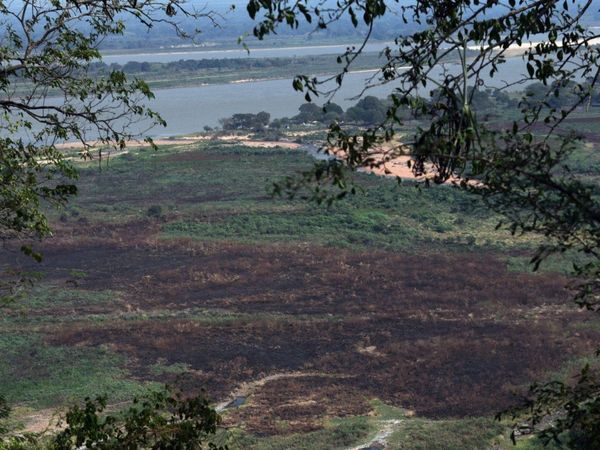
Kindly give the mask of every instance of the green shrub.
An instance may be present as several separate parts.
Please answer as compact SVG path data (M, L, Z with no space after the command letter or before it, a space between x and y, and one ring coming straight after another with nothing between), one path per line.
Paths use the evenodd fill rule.
M159 205L153 205L148 208L147 212L147 216L153 218L157 218L161 216L162 214L162 207Z

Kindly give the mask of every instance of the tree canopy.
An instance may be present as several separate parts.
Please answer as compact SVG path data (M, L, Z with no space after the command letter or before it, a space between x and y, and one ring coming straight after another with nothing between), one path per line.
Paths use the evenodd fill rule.
M210 436L215 434L220 418L203 395L187 398L168 390L150 392L143 396L134 399L129 407L115 413L108 412L106 395L93 398L86 398L82 406L75 405L66 412L64 420L58 423L59 431L11 436L4 440L0 440L0 450L28 450L32 449L63 450L87 449L121 450L151 449L162 450L200 450L206 448L213 450L225 450L226 448L207 441ZM6 418L9 414L7 408L0 408L0 419Z
M492 207L506 214L513 232L541 232L554 243L539 250L537 261L554 252L575 248L587 254L594 254L598 244L598 206L593 194L596 188L564 168L564 162L578 137L560 132L560 126L574 110L595 98L598 79L600 75L598 33L582 25L582 18L593 8L592 1L472 0L420 0L406 4L376 0L364 2L345 0L330 8L308 1L255 0L248 3L249 15L260 19L253 33L262 39L282 25L296 27L303 20L324 27L347 14L356 27L361 22L370 27L395 6L405 20L422 26L418 32L404 34L400 26L395 44L384 50L387 61L370 85L390 85L390 105L378 124L359 134L349 134L340 126L332 127L328 144L344 149L347 156L345 163L352 168L376 164L371 157L372 149L392 141L402 118L395 112L408 106L416 116L428 118L427 126L417 130L412 139L397 146L386 145L386 158L409 151L413 158L412 169L416 175L429 175L428 182L441 183L459 178L463 187L482 197ZM517 117L504 127L491 128L477 116L474 104L484 101L480 90L503 76L501 72L510 51L519 51L524 74L498 88L499 93L515 85L526 86ZM335 95L336 89L327 89L329 79L299 75L294 82L294 88L305 91L307 97ZM579 300L582 305L594 309L596 305L598 267L585 267L580 273L591 282L581 286ZM361 48L350 48L340 60L342 70L333 78L339 86ZM460 70L438 72L448 56L458 60ZM341 179L333 179L343 189L346 185ZM329 174L335 178L341 171L331 170ZM475 55L468 56L469 49L476 49ZM365 96L360 102L367 103L370 98ZM536 37L540 42L528 42Z
M256 114L248 113L244 114L242 113L238 113L229 118L219 119L223 130L227 130L250 129L254 131L260 131L268 125L270 120L270 114L263 111Z
M62 205L78 191L74 182L78 173L60 147L61 142L78 140L83 147L80 157L92 158L91 147L99 147L98 158L102 158L102 149L108 147L123 148L128 140L143 133L150 127L165 123L160 116L146 106L145 101L154 97L145 82L137 78L129 79L122 70L109 70L102 76L93 76L88 68L101 59L99 47L106 37L123 35L125 20L132 21L147 29L159 24L171 26L178 34L193 37L196 31L183 31L177 17L193 18L199 27L203 20L213 24L215 19L211 12L189 9L177 0L107 1L95 0L26 0L14 2L0 1L0 239L42 238L52 233L43 210L45 205ZM84 408L75 407L67 413L66 428L45 447L61 449L82 448L132 448L190 449L203 448L206 435L214 432L218 417L203 397L185 399L166 393L153 393L120 416L104 415L105 399L88 400ZM2 439L5 430L0 427L0 448L35 448L39 443L36 437ZM27 281L18 273L13 281L4 276L0 287L0 301L10 297ZM0 396L0 419L6 419L10 410ZM42 256L29 246L23 246L22 250L39 260Z
M399 26L394 44L384 50L385 62L370 84L390 86L389 106L375 112L380 122L358 133L335 123L330 129L329 146L344 149L345 161L324 160L299 181L290 179L283 187L292 195L309 182L317 184L315 198L323 200L322 185L331 183L344 194L353 189L344 169L380 165L397 155L410 153L414 175L426 175L427 183L442 183L453 180L505 216L504 224L514 233L539 233L547 238L532 259L536 267L553 253L582 254L585 263L574 262L576 300L582 307L595 311L600 310L600 208L597 184L579 176L568 164L578 136L562 132L561 124L577 109L598 100L597 86L600 75L598 30L584 26L585 16L596 7L594 0L412 0L341 0L334 2L302 0L247 0L247 14L257 22L253 34L261 40L282 26L294 28L308 24L322 31L343 19L365 30L363 44L339 56L340 72L324 79L301 74L294 79L293 88L303 92L308 102L318 96L331 100L379 22L395 13L407 26ZM171 25L181 34L185 34L176 17L213 21L211 12L188 10L178 1L29 0L22 2L0 2L0 16L3 26L0 44L0 164L0 238L27 236L43 237L50 232L45 216L40 211L41 202L62 203L76 193L74 168L57 147L62 140L81 140L84 157L91 157L90 142L122 147L133 134L132 121L149 126L163 123L159 115L144 105L152 94L142 79L129 79L122 70L111 70L102 77L90 77L86 69L100 58L98 47L106 37L123 34L125 16L148 28L158 23ZM547 384L534 386L529 404L529 426L539 429L544 418L557 412L560 418L541 428L541 435L551 441L568 430L585 449L600 442L597 425L600 420L600 390L589 369L584 369L577 385ZM519 115L502 126L488 126L473 103L483 101L478 92L493 87L503 90L536 82L518 103ZM394 139L407 109L426 123L400 144ZM513 52L519 52L523 74L492 87L490 81L502 79L502 69ZM446 69L448 59L458 61L458 70ZM373 159L373 150L383 152L383 158Z
M334 4L296 0L249 0L248 13L259 21L253 32L261 40L282 26L295 28L305 21L323 29L347 16L355 27L362 26L367 30L363 44L339 56L340 70L335 76L319 78L301 74L295 78L293 88L304 93L308 101L318 97L333 98L380 18L397 13L409 27L398 26L396 41L383 51L386 61L367 86L390 86L390 103L377 124L359 133L336 123L330 128L328 148L343 149L344 160L319 161L313 170L274 186L276 191L292 196L309 187L308 198L328 202L355 190L345 170L382 165L399 155L411 154L410 166L415 176L425 176L425 184L452 182L480 197L490 207L504 216L502 225L514 233L534 233L546 237L531 260L536 269L551 254L573 255L575 301L582 307L597 312L600 308L600 209L598 184L573 170L569 159L580 138L562 126L572 113L595 102L600 71L599 29L585 27L586 17L599 11L593 0L417 0L410 2L375 0L342 0ZM561 383L535 384L525 404L527 427L537 430L546 441L558 440L568 431L572 447L593 448L599 446L600 390L593 371L585 367L574 387ZM519 86L525 90L512 120L491 124L477 111L489 100L482 95L488 88L495 88L494 99L509 104L512 100L504 92ZM404 120L400 108L408 108L424 124L400 143L395 137ZM518 58L521 67L507 76L503 69L512 58ZM458 62L454 68L446 66L449 59Z
M58 147L62 141L77 140L83 145L82 157L91 157L90 145L123 147L127 140L154 125L164 123L160 116L143 103L153 96L145 82L137 78L129 79L123 70L109 70L101 77L89 75L88 67L102 58L98 48L106 37L124 34L124 20L137 22L148 29L157 24L168 24L181 35L186 35L176 18L183 16L197 20L199 25L202 20L215 21L211 13L189 9L177 0L116 1L112 2L63 0L49 1L28 0L21 2L0 2L0 21L2 25L0 46L0 239L18 236L43 237L50 232L45 216L40 211L40 203L63 203L77 191L73 181L77 174Z

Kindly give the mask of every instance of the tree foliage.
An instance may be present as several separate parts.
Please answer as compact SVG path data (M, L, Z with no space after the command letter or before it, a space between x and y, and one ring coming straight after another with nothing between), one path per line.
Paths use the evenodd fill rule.
M534 383L530 388L530 397L525 399L524 403L504 413L504 415L512 414L513 419L521 418L524 410L528 412L528 420L517 425L511 435L514 443L518 434L528 434L537 430L540 438L545 445L553 443L565 443L571 448L583 450L600 448L600 384L597 376L591 370L589 365L585 365L572 384L555 381L544 383Z
M269 124L270 118L270 114L263 111L256 114L248 113L238 113L228 118L219 119L223 130L246 130L261 131Z
M209 437L215 434L220 418L203 395L185 398L168 390L150 392L143 397L134 399L132 405L121 412L111 413L107 412L107 400L105 396L85 399L84 404L71 407L64 416L64 422L58 423L58 433L48 435L32 434L8 437L0 442L0 450L22 450L34 448L49 450L74 450L83 448L105 450L136 450L141 449L164 450L198 450L202 449L221 450L226 449L207 441Z
M124 20L135 20L149 29L158 23L170 25L183 35L176 19L180 16L213 20L211 13L187 9L177 0L103 1L54 0L50 1L27 0L20 2L0 2L0 119L0 239L46 236L51 232L41 208L44 203L62 204L77 191L74 182L77 173L57 145L63 141L78 140L84 146L83 157L92 157L90 145L123 147L129 139L152 125L164 123L161 117L143 103L153 96L145 82L137 78L129 79L122 70L110 70L101 76L92 76L88 71L90 64L100 60L99 45L109 36L124 34Z
M107 37L123 35L125 20L134 21L148 29L158 24L168 25L182 36L192 37L198 30L187 33L179 26L178 16L214 23L213 13L186 8L180 0L84 0L38 0L0 1L0 239L43 238L51 233L44 211L45 206L61 206L77 192L74 182L78 173L59 145L65 141L79 141L83 147L81 156L92 159L91 147L124 147L128 140L154 125L165 124L160 116L144 104L154 96L143 79L129 78L119 67L101 74L90 73L89 66L100 60L99 46ZM54 449L96 448L109 449L191 449L202 448L205 436L215 431L219 418L203 398L184 399L165 393L155 393L139 401L122 415L106 415L104 398L87 400L84 408L74 407L67 413L66 427L47 447ZM14 278L0 283L0 300L12 299L28 281L24 275L15 273ZM19 449L47 446L35 436L0 441L0 448ZM0 397L0 420L5 419L9 412L4 399ZM23 251L40 261L41 255L29 246L22 246ZM0 427L0 439L6 430ZM96 155L102 159L102 149Z
M600 35L580 25L580 19L592 7L592 1L470 0L420 0L400 8L404 19L422 25L421 31L408 35L399 34L394 46L384 50L388 61L381 69L377 84L394 82L390 97L392 103L381 123L358 135L346 133L342 127L333 126L328 143L346 150L346 163L353 168L374 164L369 151L392 140L401 121L395 111L407 105L418 117L427 118L426 126L417 130L412 140L387 149L388 158L410 150L415 175L430 175L429 182L444 183L451 179L460 179L463 187L482 197L492 207L506 214L513 232L539 232L550 238L556 244L540 249L536 262L553 252L574 248L591 255L598 246L598 207L594 194L596 187L573 173L565 162L572 149L576 136L560 133L560 126L573 111L592 99L600 71L598 63L599 48L592 44ZM299 20L316 21L321 28L348 13L356 26L360 20L369 26L386 13L394 2L345 0L328 9L303 1L274 1L250 2L249 11L254 16L263 10L264 16L254 33L261 38L274 31L280 23L296 27ZM506 52L519 47L526 74L503 87L499 91L516 84L536 83L527 87L525 96L520 103L520 115L506 128L491 128L479 119L472 102L480 99L479 87L485 87L494 77L501 78L499 71L507 59ZM332 95L332 91L320 90L326 80L300 75L293 86L309 95ZM581 287L579 300L582 305L594 309L596 304L594 282ZM459 59L461 70L440 73L436 71L450 54ZM342 72L335 78L339 85L359 49L349 49L342 61ZM594 280L599 274L596 267L580 268L580 274ZM466 55L468 47L478 48L476 55L467 60ZM529 44L528 38L540 35L541 42Z
M261 39L283 26L297 27L304 20L320 28L348 16L355 27L367 26L366 43L376 22L387 14L398 14L410 28L398 28L395 43L384 50L386 61L365 91L372 86L389 85L391 104L378 124L358 134L337 123L331 127L328 145L344 150L344 166L351 169L380 166L399 155L410 154L413 174L425 177L427 184L452 182L482 198L486 204L506 217L502 224L513 233L539 233L547 238L531 259L536 269L551 254L579 255L585 263L573 262L575 298L580 306L596 312L600 309L600 209L598 185L571 168L569 159L578 142L578 136L565 131L565 120L575 111L595 101L600 72L598 30L583 26L585 15L597 11L598 5L593 0L416 0L411 2L376 0L340 0L334 4L296 0L254 0L247 3L250 16L260 19L253 33ZM592 370L584 369L576 386L556 382L534 385L525 404L526 420L544 437L559 439L563 432L570 432L571 441L594 443L582 448L596 448L599 438L597 407L600 397ZM320 161L312 171L277 185L276 190L293 196L306 187L314 190L310 197L319 201L329 201L355 189L337 160ZM365 43L339 57L340 73L324 79L302 74L295 78L293 88L304 92L307 100L320 96L329 99L334 95ZM525 94L518 102L518 112L508 125L487 123L475 107L483 100L480 93L487 88L499 88L494 95L496 101L511 102L503 92L517 86L525 87ZM401 108L409 108L421 124L412 137L404 136L400 145L394 137L402 123ZM503 82L503 68L514 51L520 52L521 70ZM333 185L339 192L324 196L328 184ZM454 68L447 66L448 57L459 62Z
M346 120L375 125L380 123L385 120L388 107L386 103L373 96L365 96L359 100L355 106L349 108L346 113L345 118Z
M574 265L576 300L583 307L595 311L600 308L599 206L597 185L573 172L568 159L576 143L576 136L561 132L563 123L575 109L598 99L595 90L600 75L599 48L593 45L599 34L581 25L583 16L596 6L594 0L418 0L408 3L391 0L341 0L334 2L299 0L248 0L247 13L258 22L253 32L260 40L283 26L298 28L302 22L324 30L342 18L366 29L364 43L339 56L340 73L324 79L299 74L292 87L303 92L308 101L319 95L331 99L381 19L393 12L404 20L408 33L400 27L395 43L384 51L386 61L371 83L390 86L390 103L378 124L358 134L334 123L329 138L330 145L345 150L345 165L334 159L319 162L315 169L283 186L291 193L316 180L315 200L325 201L331 198L322 185L332 182L339 198L355 189L347 178L347 169L379 165L397 155L411 153L414 175L426 175L427 183L443 183L453 179L506 217L505 225L514 233L539 233L548 239L532 258L536 267L552 253L582 253L587 262ZM122 148L133 133L132 121L146 125L161 124L163 120L143 103L153 95L142 79L130 78L120 69L101 76L88 76L88 66L99 59L98 46L105 37L124 33L123 17L131 17L147 27L164 22L178 29L176 15L213 20L210 13L187 11L179 1L28 0L21 2L0 2L0 15L3 25L0 46L0 151L3 158L0 176L0 238L48 235L49 228L39 206L46 202L61 204L76 192L72 181L76 174L56 144L74 138L84 144L84 157L91 157L90 141ZM532 387L528 420L539 428L541 414L552 413L556 418L539 432L558 438L567 430L583 442L597 442L597 427L593 426L599 394L591 373L585 370L578 385L548 384ZM480 89L489 88L490 80L501 78L501 69L513 48L520 48L524 76L503 84L502 91L514 85L538 82L519 103L520 113L507 127L488 126L473 105ZM422 120L423 125L400 145L394 139L407 107ZM144 433L133 435L103 422L96 430L103 443L115 436L149 439ZM71 417L76 425L79 416L93 420L102 404L90 402L90 413ZM448 57L459 61L459 71L445 67ZM142 414L144 418L171 429L152 414ZM385 155L379 159L372 158L374 149ZM79 439L76 432L66 439Z

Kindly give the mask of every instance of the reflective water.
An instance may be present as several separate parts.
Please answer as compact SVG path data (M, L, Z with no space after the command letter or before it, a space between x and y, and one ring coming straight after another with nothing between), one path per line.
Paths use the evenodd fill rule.
M205 126L216 126L220 118L228 117L235 113L255 113L263 110L269 112L272 118L289 117L297 114L299 106L304 103L303 95L293 90L291 79L238 83L169 89L155 91L156 99L150 103L151 107L160 113L168 124L166 128L155 128L150 134L154 136L164 136L190 133L201 130ZM355 97L361 93L366 81L373 73L349 73L344 80L343 88L335 95L333 100L345 109L357 102ZM506 82L510 83L522 78L525 68L523 61L519 58L511 58L504 64L500 76L493 80L488 77L483 79L487 86L501 87ZM368 90L367 94L386 97L394 87L394 82ZM455 72L460 69L455 65L447 65L446 69L450 72ZM522 89L522 86L513 86L512 89ZM441 67L436 73L441 74Z
M293 90L291 79L259 81L155 90L155 99L149 102L149 106L160 114L167 122L167 127L156 127L144 134L155 137L185 134L201 131L204 126L217 126L221 118L229 117L236 113L256 113L264 110L271 114L271 118L290 117L297 114L299 106L305 102L303 95ZM333 101L339 104L345 109L357 102L356 98L363 90L366 81L373 76L374 72L347 73L343 86L334 96ZM511 58L503 65L500 75L494 80L484 78L485 86L502 86L506 82L510 83L522 78L525 68L522 58ZM386 97L397 85L397 81L369 89L365 94ZM460 68L454 64L448 64L444 68L436 68L433 75L440 75L444 69L455 74ZM139 124L129 129L138 133L147 129L147 125ZM46 100L47 105L61 101L55 98ZM422 90L421 95L428 95L430 87ZM323 100L315 98L316 104L322 104ZM522 84L511 88L522 89Z
M130 61L143 62L159 62L163 63L181 60L186 60L244 58L294 57L314 55L333 54L343 54L348 47L357 46L358 42L349 44L310 46L287 47L271 48L250 48L250 54L242 48L223 50L209 50L205 49L194 51L173 51L161 53L140 53L116 55L103 55L103 61L108 64L113 63L124 64ZM382 42L374 42L366 45L364 52L370 52L380 51L392 43Z
M159 90L155 92L156 97L149 105L161 114L168 124L166 128L156 128L151 134L161 136L183 134L201 130L205 125L212 126L218 125L218 120L236 113L256 113L264 110L271 114L271 118L290 117L297 114L299 106L305 102L303 95L293 90L291 79L277 80L202 86ZM364 73L349 74L343 87L336 95L334 100L344 108L356 103L350 98L360 93L366 77ZM373 95L385 95L388 89L378 88L373 90Z

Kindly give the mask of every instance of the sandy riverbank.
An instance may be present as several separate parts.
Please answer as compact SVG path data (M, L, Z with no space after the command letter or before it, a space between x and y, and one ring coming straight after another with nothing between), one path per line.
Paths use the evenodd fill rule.
M248 135L238 136L230 135L216 137L208 136L192 136L176 138L158 138L153 140L154 144L158 146L179 145L187 145L214 140L220 141L226 143L241 143L246 146L261 148L259 147L268 148L281 147L289 149L298 149L301 145L297 143L288 141L272 141L254 140ZM58 143L57 148L63 150L74 150L83 148L82 142L68 142L59 144ZM147 142L138 140L131 140L126 143L126 147L133 148L149 147L151 145ZM92 149L104 147L101 142L92 142L90 145Z
M217 141L224 143L239 144L250 147L257 148L274 148L279 147L291 150L300 150L303 145L298 143L289 141L274 141L258 140L252 139L250 135L233 135L213 136L201 135L199 136L187 136L175 138L160 138L153 140L157 146L178 145L189 145L202 142ZM409 164L412 158L408 155L400 155L391 157L389 150L374 150L370 156L374 163L373 167L366 167L359 169L362 171L376 174L382 176L414 180L419 181L425 181L428 176L415 176ZM145 141L133 140L127 143L127 147L132 148L148 147L151 145ZM75 149L82 148L81 143L76 142L60 144L58 147L62 149ZM341 159L345 158L343 152L339 151L337 152L330 152ZM128 150L112 152L111 156L117 156L128 152ZM458 179L450 179L446 183L455 183L459 181ZM95 143L91 146L97 145L100 147L99 143Z

